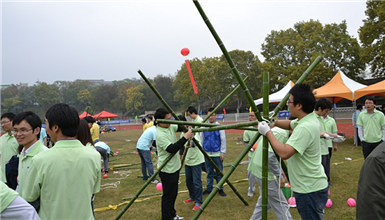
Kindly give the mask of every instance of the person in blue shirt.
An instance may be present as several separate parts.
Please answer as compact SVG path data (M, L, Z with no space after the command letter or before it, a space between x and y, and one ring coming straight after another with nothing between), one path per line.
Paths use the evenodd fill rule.
M156 126L151 126L144 131L138 140L136 147L141 160L141 166L143 178L143 180L146 180L154 174L154 172L151 154L151 147L154 146L155 148L156 132ZM150 183L158 183L159 181L155 179Z

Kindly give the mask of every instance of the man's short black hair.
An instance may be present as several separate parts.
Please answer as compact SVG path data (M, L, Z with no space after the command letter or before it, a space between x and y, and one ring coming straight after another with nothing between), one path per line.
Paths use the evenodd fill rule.
M360 104L358 105L357 105L356 109L358 110L362 110L363 108L364 107Z
M86 116L84 119L89 123L94 123L97 121L91 116Z
M148 115L147 118L148 119L153 120L153 119L152 115Z
M6 112L8 113L5 113L1 115L1 119L6 118L8 118L11 122L15 116L15 114L11 112Z
M373 101L373 104L376 104L376 102L374 98L375 97L368 96L370 97L366 97L365 99L366 100L364 101L369 100Z
M146 118L142 118L142 122L147 123L147 122Z
M187 121L186 117L183 115L178 115L178 119L181 121Z
M80 122L79 116L77 110L63 103L59 103L50 107L47 111L45 116L49 124L49 128L52 128L52 126L57 125L61 130L63 135L67 136L68 137L74 137L76 136L79 125L79 120Z
M166 109L162 108L158 108L155 113L154 116L155 120L155 124L157 124L156 120L159 119L165 119L166 115L169 114L170 114Z
M42 124L40 117L33 112L31 111L27 111L18 114L13 118L12 125L17 125L19 124L24 120L32 127L33 131L34 131L38 126L41 130ZM37 139L41 138L40 137L40 131L37 135Z
M192 113L198 114L198 113L195 107L191 106L189 106L186 111L191 114Z
M302 110L306 113L311 113L314 109L315 103L316 103L314 95L309 85L305 84L296 84L295 86L290 89L289 93L294 97L293 101L293 105L301 104L302 106Z
M315 109L316 111L320 108L322 109L320 110L330 109L331 111L332 107L332 103L326 98L320 98L315 105Z
M210 107L208 110L208 112L213 112L213 111L215 108L214 107ZM215 112L214 111L214 113L215 113Z

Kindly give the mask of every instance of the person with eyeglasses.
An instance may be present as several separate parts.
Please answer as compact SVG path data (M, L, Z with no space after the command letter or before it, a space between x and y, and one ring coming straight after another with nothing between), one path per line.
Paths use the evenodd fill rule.
M18 146L19 146L12 132L12 121L15 116L15 114L9 112L1 115L1 125L2 129L6 132L0 138L0 162L1 160L0 167L0 181L7 183L6 179L5 168L6 163L10 160L13 156L18 154Z
M263 121L258 124L258 131L269 139L270 144L278 155L283 159L287 160L288 171L291 187L295 197L297 209L302 219L323 219L323 213L328 197L328 184L327 177L321 163L320 136L320 127L318 119L313 111L316 103L315 97L309 85L303 84L296 84L289 92L289 97L288 106L291 116L298 118L294 120L280 120L274 121L274 125L287 130L294 130L285 144L279 141L270 128L269 124Z
M33 157L27 178L29 183L26 187L24 195L25 200L29 202L33 201L40 197L40 207L39 214L41 219L94 219L93 213L91 207L92 195L100 191L101 170L100 157L98 152L83 145L76 137L80 121L78 113L75 109L63 103L59 103L50 107L45 114L46 131L55 143L54 147Z
M26 186L29 184L27 177L27 175L30 169L32 158L42 152L48 150L39 139L40 137L40 132L42 123L40 117L31 111L28 111L17 114L13 120L13 129L14 135L19 145L19 149L20 153L19 157L18 174L17 178L18 182L17 190L22 198L24 198L25 190ZM38 209L40 202L39 200L32 204L38 211Z

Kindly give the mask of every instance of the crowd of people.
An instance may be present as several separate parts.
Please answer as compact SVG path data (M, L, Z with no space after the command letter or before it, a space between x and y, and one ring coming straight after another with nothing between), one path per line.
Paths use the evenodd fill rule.
M93 206L94 195L100 190L101 168L101 156L104 162L104 174L108 175L108 166L110 147L104 142L100 141L100 129L94 118L88 116L81 120L76 110L65 104L59 103L49 108L45 115L45 129L43 129L41 120L35 113L28 111L17 114L5 113L1 116L1 125L5 133L1 136L0 203L0 219L94 219ZM333 150L338 151L337 143L345 140L338 133L335 119L328 117L333 105L328 99L322 98L317 101L308 85L298 84L291 89L287 105L292 116L289 120L265 119L254 126L254 130L245 130L243 134L243 144L251 149L248 155L249 166L247 175L249 184L247 196L253 197L257 187L262 191L262 148L265 136L268 141L268 209L272 209L278 219L292 219L288 204L281 189L288 180L281 167L281 159L286 160L291 188L296 200L296 207L302 219L323 219L324 209L328 196L328 189L331 184L330 173L330 160ZM203 196L212 193L215 178L217 185L222 177L224 159L226 152L226 136L224 130L197 132L192 132L192 127L167 123L158 123L159 119L172 120L172 115L167 109L160 108L143 120L143 132L137 142L136 146L141 162L142 179L157 184L161 180L163 191L161 202L161 219L183 219L175 209L181 168L185 162L185 180L189 197L183 201L187 204L193 204L193 211L199 210L203 202ZM366 216L378 217L385 207L368 205L366 201L379 202L378 198L385 193L379 192L385 188L383 181L367 181L372 178L384 179L385 167L383 161L385 150L385 118L384 113L375 109L375 99L368 97L365 101L365 111L360 104L352 117L356 135L355 144L361 143L365 161L361 171L357 197L357 219L362 219ZM206 112L211 115L206 122L199 116L198 112L193 106L189 106L183 115L178 116L179 120L186 120L186 115L192 122L218 124L213 107ZM250 219L262 219L262 197L261 193ZM154 174L154 165L152 161L152 151L156 152L158 161L159 179ZM202 187L202 172L207 172L206 187ZM256 114L250 110L249 121L257 121ZM218 189L218 195L225 197L224 186ZM250 143L259 132L262 136L254 143ZM48 148L50 140L54 143L54 147ZM179 139L176 132L180 132Z

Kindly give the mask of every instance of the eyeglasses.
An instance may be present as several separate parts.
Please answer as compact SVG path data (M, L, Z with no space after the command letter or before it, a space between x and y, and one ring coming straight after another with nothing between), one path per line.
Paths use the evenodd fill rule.
M13 129L13 133L16 134L20 133L21 134L25 134L34 129L24 129L16 130L18 129Z
M287 105L292 104L295 102L286 101L288 102L286 103Z
M12 121L1 121L1 125L4 125L10 123Z

